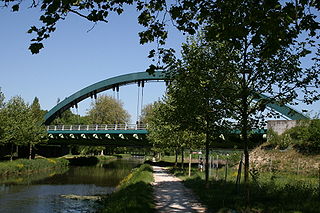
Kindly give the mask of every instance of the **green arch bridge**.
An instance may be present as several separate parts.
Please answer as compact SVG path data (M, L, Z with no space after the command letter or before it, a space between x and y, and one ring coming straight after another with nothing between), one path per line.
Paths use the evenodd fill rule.
M47 127L47 130L50 140L58 140L63 143L81 143L81 141L92 141L91 144L101 145L107 143L121 143L115 141L132 141L133 144L137 143L139 144L145 140L146 135L148 132L145 126L128 124L88 125L66 125L50 126L50 123L56 118L60 116L63 112L72 107L78 107L78 103L87 98L92 97L96 98L98 93L111 89L118 91L120 86L136 83L143 86L145 82L160 81L168 81L170 80L164 71L158 71L151 75L146 72L140 72L122 75L106 79L99 82L95 83L76 92L59 103L46 113L44 123ZM307 119L307 117L301 113L285 105L279 105L275 103L270 103L266 106L292 120L296 120ZM268 97L262 94L259 94L260 98L267 99ZM266 131L260 130L260 134Z

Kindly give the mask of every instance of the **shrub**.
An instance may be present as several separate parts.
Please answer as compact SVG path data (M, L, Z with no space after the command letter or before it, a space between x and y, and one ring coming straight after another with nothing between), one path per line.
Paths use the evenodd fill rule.
M291 145L296 147L300 150L304 150L310 152L319 152L320 150L320 121L319 119L316 119L312 120L300 121L298 125L290 129L285 131L283 134L279 135L275 132L273 130L269 130L268 133L268 142L273 145L281 149L284 149Z
M319 152L320 148L320 121L319 119L315 119L313 120L303 121L299 123L299 125L288 130L283 134L289 134L292 139L293 139L294 145L295 145L301 149L302 149L313 152Z
M268 131L268 142L276 147L280 148L281 149L285 149L292 144L293 144L293 142L290 134L287 134L286 132L280 135L279 135L274 131L272 129Z

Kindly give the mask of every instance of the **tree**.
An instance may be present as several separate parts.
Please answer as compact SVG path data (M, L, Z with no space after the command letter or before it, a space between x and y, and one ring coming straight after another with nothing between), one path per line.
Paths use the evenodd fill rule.
M4 124L4 118L3 109L5 105L5 97L1 90L1 86L0 89L0 143L2 139L1 140L4 130L3 131Z
M5 96L1 90L1 86L0 88L0 109L2 109L4 107L5 103Z
M291 45L282 48L271 54L265 53L263 47L253 45L253 33L246 34L241 37L234 40L226 41L224 40L212 41L207 36L212 29L208 27L205 32L204 42L197 44L190 44L187 53L191 53L188 58L182 55L187 64L182 64L184 76L179 73L179 67L174 62L172 67L178 67L177 75L174 78L173 84L178 92L176 97L182 96L177 103L184 103L180 106L189 108L187 103L183 101L184 99L190 101L199 109L207 104L204 102L198 106L196 100L185 96L190 93L197 97L202 97L201 94L205 94L206 90L197 93L193 83L200 88L205 83L209 84L212 83L214 87L204 86L216 91L206 98L215 98L217 105L213 106L214 109L220 108L219 104L225 105L228 109L233 111L233 117L241 131L244 145L245 167L245 181L247 190L247 199L249 195L248 183L249 165L248 138L249 131L258 126L260 119L259 112L263 112L266 108L266 104L275 102L281 104L288 103L292 103L297 96L297 89L306 89L318 80L312 79L314 75L319 75L319 67L315 66L309 69L303 69L300 65L300 58L305 55L303 48L298 45ZM206 77L198 71L204 69L204 73L209 73L214 70L213 78ZM197 75L191 79L192 71L196 70ZM187 115L195 115L184 109ZM210 110L202 108L201 113ZM199 47L200 53L205 52L198 58ZM270 97L268 98L259 94L266 94ZM175 82L181 82L181 84L175 84ZM219 83L220 82L227 82L227 84ZM179 81L180 76L184 77ZM227 119L229 114L225 114ZM194 118L199 118L202 116L197 116Z
M204 141L204 136L190 130L180 128L180 123L173 120L176 118L175 113L176 107L172 103L172 98L168 95L163 98L162 101L155 102L148 116L148 130L149 132L148 137L153 143L155 147L160 147L163 151L163 149L170 150L175 150L176 156L176 164L177 162L177 155L179 150L181 150L182 155L185 148L193 149L196 148L200 148L202 143L199 141ZM182 161L182 167L183 165L183 159Z
M247 145L248 134L256 119L250 119L256 112L264 110L266 103L271 102L277 102L281 104L294 103L294 99L298 97L297 88L300 88L303 93L302 97L307 104L320 99L319 88L320 81L319 74L320 58L319 38L319 31L320 27L317 13L320 9L320 1L308 0L269 1L259 0L230 0L226 1L220 0L183 0L172 3L162 0L88 1L81 1L76 3L70 0L64 1L43 1L39 4L32 2L33 7L41 7L43 14L40 18L43 24L40 28L32 26L28 33L35 33L36 37L30 47L31 53L38 53L43 46L42 42L56 29L56 23L60 20L65 18L70 12L94 22L101 21L107 22L108 14L115 13L121 14L126 6L134 4L140 13L137 21L147 29L139 33L141 44L156 41L163 46L168 35L167 24L172 23L177 29L190 34L195 34L200 26L204 28L206 40L210 42L224 42L229 46L229 50L237 53L239 58L233 60L239 65L235 73L238 80L238 89L233 97L241 103L238 108L239 116L238 120L245 145L245 182L248 183L249 156ZM158 52L152 49L149 56L157 58L161 54L163 64L170 63L173 50L169 49L158 48ZM5 6L12 6L12 11L18 11L21 1L3 1ZM254 106L250 106L260 93L271 95L270 99L263 98ZM301 61L305 57L312 64L306 68L302 68ZM157 65L151 65L148 71L153 72L160 66L156 59Z
M211 33L211 39L236 40L250 29L254 31L253 38L255 44L262 43L267 44L263 46L264 52L268 54L292 42L303 31L308 31L310 36L315 36L316 32L319 28L319 22L315 13L320 10L320 5L318 1L310 0L286 1L238 0L223 1L221 0L197 0L193 1L187 0L183 0L175 2L168 2L165 0L151 0L147 1L141 0L107 1L108 0L96 1L79 1L67 0L63 1L50 0L46 1L33 2L28 6L33 8L40 7L43 14L39 18L42 23L40 27L32 26L27 33L34 33L35 37L32 42L29 48L33 54L39 52L43 47L43 41L48 38L56 29L56 25L59 21L67 18L68 14L72 13L93 22L97 22L101 21L107 23L109 15L113 13L122 14L127 6L134 6L140 13L137 19L139 24L147 29L139 33L141 45L156 40L161 45L165 44L168 34L167 24L171 23L179 30L193 35L200 26L208 26L219 34ZM23 1L17 0L2 0L3 6L11 8L13 12L18 12ZM155 51L150 51L151 55L154 55ZM159 49L163 54L168 53ZM216 29L215 23L219 23ZM157 66L151 66L152 70ZM245 23L246 27L242 24L237 23Z
M145 105L143 109L142 110L141 114L140 119L139 119L141 123L146 124L148 124L152 116L154 109L156 103L153 103Z
M32 114L34 119L40 124L42 124L44 120L44 116L46 112L45 110L42 110L40 105L39 100L36 96L30 106L31 114Z
M102 95L96 99L96 101L91 103L91 107L88 111L88 116L92 124L121 124L128 123L130 119L130 116L127 111L123 108L123 104L119 101L110 96Z
M33 114L30 106L26 103L24 101L21 97L17 96L9 100L6 104L4 108L2 113L4 126L3 127L3 136L0 141L5 144L12 144L12 151L11 158L12 160L13 148L14 145L19 146L29 146L29 159L31 159L32 149L34 145L45 141L46 135L46 130L44 126L40 124L38 119Z
M88 124L90 123L89 119L84 116L77 115L73 113L69 108L68 110L64 111L61 115L52 122L52 125L73 125Z
M182 59L175 62L170 66L172 81L168 89L168 94L172 99L172 104L176 110L174 110L168 122L174 122L182 130L195 132L199 135L205 135L204 143L197 144L200 146L205 146L206 153L205 176L207 182L209 178L209 146L212 141L216 139L229 128L230 124L228 120L233 114L229 102L225 102L224 97L228 97L231 88L235 86L231 85L233 75L223 73L222 70L233 70L235 65L224 59L233 57L234 53L226 51L215 51L218 49L226 49L222 43L218 43L214 46L207 45L200 34L199 38L190 38L187 44L183 45L182 55Z

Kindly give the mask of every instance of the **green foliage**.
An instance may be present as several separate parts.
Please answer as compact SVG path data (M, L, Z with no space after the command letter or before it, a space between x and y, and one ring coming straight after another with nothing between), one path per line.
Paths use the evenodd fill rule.
M152 168L148 164L144 164L138 168L134 169L132 173L123 180L120 184L117 191L106 197L102 202L103 208L98 212L110 212L114 213L121 212L154 212L153 190L151 184L150 184L153 180Z
M42 13L39 19L42 25L38 26L31 26L27 33L34 33L34 37L31 41L30 49L32 53L38 53L43 47L43 41L48 38L56 30L56 26L59 21L65 19L71 13L75 14L92 22L102 21L107 23L111 14L122 14L128 6L134 7L140 13L136 21L146 29L139 33L141 44L157 41L163 46L168 36L168 26L170 22L179 30L185 33L194 34L200 26L206 26L208 32L207 35L210 40L228 40L233 42L235 46L241 46L241 40L249 34L252 38L251 45L261 50L261 56L268 56L285 46L293 42L301 31L305 31L310 36L316 36L319 28L319 22L316 15L320 8L318 1L281 1L277 0L269 2L260 0L258 1L249 0L243 1L234 0L226 1L214 1L210 0L196 1L184 0L168 4L166 1L158 1L152 0L148 1L138 0L112 1L95 1L91 2L83 1L66 0L62 2L58 1L48 0L49 1L34 2L30 3L29 7L40 7ZM3 6L8 7L14 12L18 11L20 8L21 1L15 0L2 0ZM165 53L163 49L159 52Z
M3 126L3 133L0 139L1 143L11 143L17 145L34 145L41 142L45 142L46 134L46 130L44 126L40 124L40 119L37 115L33 114L32 108L26 103L24 101L21 97L17 96L11 99L6 103L5 107L1 110Z
M96 99L96 101L91 103L91 107L88 111L88 119L89 117L91 123L94 124L105 124L128 123L130 119L130 115L128 113L123 107L123 103L122 103L110 96L102 95Z
M162 151L165 149L169 150L176 149L182 147L186 147L190 148L195 147L199 147L203 142L204 137L200 133L200 135L195 132L181 129L177 122L176 122L174 113L177 108L172 104L170 97L167 97L163 102L161 101L154 103L153 107L153 111L150 115L148 123L148 129L149 133L147 137L153 142L156 147L161 147Z
M283 133L282 135L278 135L276 132L271 129L272 130L268 130L268 142L275 146L276 147L281 149L285 149L291 145L293 144L292 138L291 138L290 134Z
M0 89L0 110L4 107L5 101L5 96L1 90L1 86Z
M65 167L57 167L44 170L42 170L39 172L33 171L32 173L20 174L15 174L7 176L3 176L0 178L0 182L1 184L16 185L20 184L23 185L28 185L33 184L33 183L46 178L51 177L54 175L57 175L62 174L68 171L69 169L67 166Z
M284 134L288 134L292 138L292 142L294 145L298 145L298 147L304 149L308 151L315 152L320 151L320 120L318 119L313 119L315 120L311 120L300 122L297 126L290 129L285 132Z
M88 116L82 116L74 114L74 113L69 109L65 111L59 116L61 117L56 118L52 123L52 125L81 125L90 124L90 118L89 120Z
M1 137L2 138L4 136L2 136L4 132L4 124L5 126L4 119L3 108L5 105L5 101L4 103L5 97L1 90L1 86L0 88L0 145L2 141Z
M20 159L12 161L4 162L0 162L0 174L3 176L9 176L14 175L31 173L36 172L40 172L44 170L47 170L55 168L60 168L67 167L69 163L69 161L63 158L51 159L47 158L49 159L36 159L34 160Z
M151 103L153 104L149 104L145 105L143 109L142 110L141 114L140 119L139 119L141 123L146 124L148 124L151 119L154 109L155 105L155 103Z
M310 120L300 121L298 125L290 129L285 131L283 134L279 135L272 130L268 130L268 142L274 145L279 147L280 149L284 149L290 146L295 147L302 151L306 151L310 153L316 153L320 151L320 120L318 119Z
M41 105L40 107L39 99L36 97L35 97L32 104L30 106L31 113L34 119L39 122L40 125L44 120L43 121L44 117L44 116L46 112L43 110L41 110Z
M210 211L215 212L228 212L234 210L238 212L273 212L277 213L296 212L318 212L320 205L318 201L318 184L315 177L313 184L306 184L301 181L295 181L284 176L281 182L279 178L275 180L271 180L269 175L266 181L266 173L259 173L258 184L255 182L250 183L250 204L247 209L243 198L244 194L236 192L235 180L236 176L230 175L227 182L220 180L217 181L213 180L210 181L209 187L207 187L206 183L203 179L203 175L196 173L192 172L193 176L189 177L185 174L181 173L176 173L179 177L183 179L186 186L194 191L203 203L207 205ZM245 187L241 183L240 188ZM220 170L223 172L224 168Z
M232 110L229 103L225 101L223 97L228 97L232 89L235 89L232 84L233 75L230 75L236 68L235 64L229 63L234 56L233 52L228 51L228 47L222 43L214 43L208 45L203 36L199 35L199 37L189 38L187 44L183 45L182 59L177 61L170 66L171 74L174 80L169 86L168 95L172 98L171 103L174 108L173 117L176 124L181 126L182 129L189 130L202 134L212 133L211 135L220 134L227 129L228 125L227 118L230 118Z

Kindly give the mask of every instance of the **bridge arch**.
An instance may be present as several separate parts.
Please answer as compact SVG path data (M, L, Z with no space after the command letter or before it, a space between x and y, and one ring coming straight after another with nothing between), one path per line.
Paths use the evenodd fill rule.
M122 75L106 79L99 82L95 83L76 92L59 103L46 113L45 118L45 122L44 120L45 125L48 125L57 117L72 106L77 106L77 103L89 97L94 97L99 93L106 90L119 88L121 86L142 81L166 80L165 72L159 71L151 75L146 72L139 72Z
M131 83L135 83L141 81L166 80L168 79L164 71L158 71L151 75L146 72L139 72L122 75L106 79L99 82L93 84L78 91L65 99L59 103L46 113L45 118L45 122L44 120L45 125L49 125L54 119L60 115L66 110L73 106L77 106L79 102L89 97L95 97L99 93L106 90L119 88L119 86L126 85ZM286 105L281 106L275 103L270 103L266 106L293 120L307 119L308 117ZM268 98L267 96L260 94L260 98Z

